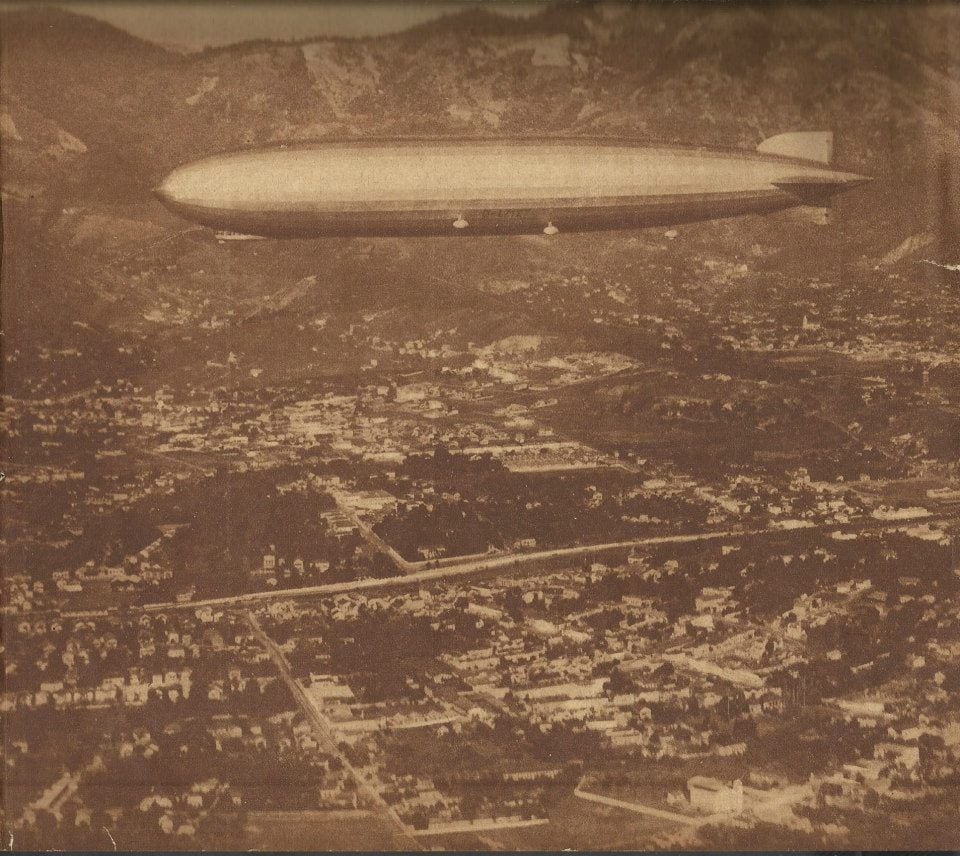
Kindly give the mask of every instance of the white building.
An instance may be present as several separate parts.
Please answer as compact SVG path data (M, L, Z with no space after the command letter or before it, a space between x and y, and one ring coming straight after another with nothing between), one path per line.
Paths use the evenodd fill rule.
M688 788L691 807L696 810L708 814L726 813L737 814L741 813L743 809L743 789L741 781L737 780L731 785L727 785L714 778L699 776L688 779Z

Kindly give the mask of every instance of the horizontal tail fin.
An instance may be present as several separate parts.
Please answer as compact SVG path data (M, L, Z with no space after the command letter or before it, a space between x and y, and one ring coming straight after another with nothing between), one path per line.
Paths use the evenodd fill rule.
M786 177L771 183L775 186L802 201L809 204L815 204L839 192L844 187L844 181L829 179L811 179L804 177Z
M793 132L781 134L765 139L757 148L758 153L782 156L814 162L827 165L832 161L833 153L833 133L829 131L815 131L813 132Z
M822 178L803 176L786 176L772 182L774 186L790 194L805 204L822 205L824 201L840 192L868 183L873 179L851 173L832 172Z

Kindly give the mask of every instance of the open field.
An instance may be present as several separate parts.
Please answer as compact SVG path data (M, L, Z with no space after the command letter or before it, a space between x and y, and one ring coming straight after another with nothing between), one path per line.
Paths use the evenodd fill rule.
M248 846L253 849L282 851L297 850L313 850L317 851L345 849L391 851L404 849L395 839L394 831L372 813L364 811L342 811L328 812L320 811L298 812L270 811L248 813L245 831Z
M550 808L550 824L527 828L496 830L473 835L442 836L434 840L447 849L560 850L570 849L575 850L601 849L609 850L655 849L659 836L675 834L680 827L668 821L588 803L576 797L571 792Z

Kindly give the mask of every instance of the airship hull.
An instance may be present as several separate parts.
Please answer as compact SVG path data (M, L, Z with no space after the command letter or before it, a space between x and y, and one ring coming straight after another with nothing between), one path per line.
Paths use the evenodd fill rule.
M535 204L489 207L473 207L415 208L411 206L396 209L376 208L303 211L295 210L247 211L168 201L167 206L185 219L219 230L258 236L281 238L307 238L319 236L395 237L404 236L443 236L456 233L482 235L538 233L551 224L559 231L572 232L638 228L677 224L754 213L767 213L794 206L798 203L786 193L775 190L750 194L717 194L711 197L633 197L598 205L568 200L539 201ZM453 224L459 221L465 224L459 228Z
M537 143L429 142L381 145L330 143L242 152L208 158L175 170L155 192L178 215L217 230L281 238L305 238L321 236L422 236L518 234L637 228L769 212L804 204L803 194L829 195L858 177L792 158L766 154L695 149L656 149L623 144L585 144L581 141L548 141Z

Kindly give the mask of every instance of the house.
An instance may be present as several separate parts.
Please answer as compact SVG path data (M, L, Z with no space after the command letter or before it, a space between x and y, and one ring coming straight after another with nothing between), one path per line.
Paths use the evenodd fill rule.
M727 607L731 605L733 588L729 587L703 587L695 600L695 611L701 615L707 614L718 615L722 614Z

